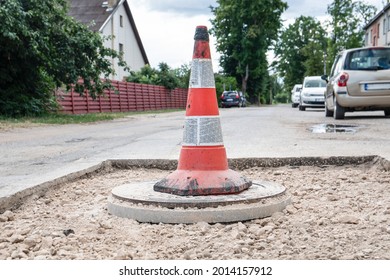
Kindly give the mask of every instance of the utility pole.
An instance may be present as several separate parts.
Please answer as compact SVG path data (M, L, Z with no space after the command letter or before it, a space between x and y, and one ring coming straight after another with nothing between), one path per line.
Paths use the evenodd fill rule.
M324 50L323 57L324 69L324 73L322 74L326 75L326 61L327 55L325 51Z

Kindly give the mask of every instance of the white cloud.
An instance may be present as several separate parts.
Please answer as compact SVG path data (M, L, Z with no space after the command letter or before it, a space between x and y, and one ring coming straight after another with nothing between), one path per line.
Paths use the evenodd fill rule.
M155 11L167 13L171 13L183 15L191 17L199 15L204 15L210 13L210 6L216 6L216 1L210 0L187 0L183 1L175 0L158 0L160 1L152 0L141 0L136 2L141 2L145 6L147 6L150 10Z
M166 62L170 67L175 68L179 67L184 64L191 62L194 43L194 38L196 26L201 25L206 25L210 30L211 26L210 20L212 13L198 13L190 16L185 13L181 13L173 12L173 9L162 10L155 5L152 9L147 5L139 5L140 2L149 2L149 6L151 1L141 0L142 1L132 0L129 1L131 10L151 65L153 67L157 67L160 62ZM218 64L218 56L215 50L214 44L215 44L214 38L210 37L210 41L211 53L213 61L214 70L217 70ZM174 12L179 8L176 6ZM161 1L164 2L174 2L172 1ZM209 1L199 1L202 2L211 2ZM197 1L188 1L192 3Z
M160 62L166 62L170 67L175 68L179 67L184 64L191 62L194 41L193 39L196 27L199 25L204 25L211 29L210 20L213 16L209 7L217 5L215 0L128 0L135 22L148 57L152 67L157 67ZM334 0L323 0L319 1L307 0L287 0L289 8L281 17L285 21L285 25L293 23L295 19L301 15L316 17L319 21L324 21L326 17L327 6ZM215 38L210 37L210 44L213 63L214 71L218 71L218 62L219 56L215 49ZM379 10L383 8L382 0L366 0L363 2L376 6Z

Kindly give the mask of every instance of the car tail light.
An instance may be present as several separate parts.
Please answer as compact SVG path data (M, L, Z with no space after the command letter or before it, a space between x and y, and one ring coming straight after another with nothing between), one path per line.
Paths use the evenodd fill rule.
M236 93L236 98L239 99L239 95L237 94Z
M223 93L220 97L220 99L223 99Z
M342 73L339 78L338 81L338 86L342 87L346 87L347 86L347 82L349 78L349 75L346 73Z

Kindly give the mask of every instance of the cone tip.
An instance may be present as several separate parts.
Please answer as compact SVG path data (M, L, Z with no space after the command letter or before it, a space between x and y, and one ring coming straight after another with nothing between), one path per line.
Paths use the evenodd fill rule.
M209 41L209 35L207 29L207 27L202 25L200 25L196 27L196 31L195 33L194 40L196 40Z

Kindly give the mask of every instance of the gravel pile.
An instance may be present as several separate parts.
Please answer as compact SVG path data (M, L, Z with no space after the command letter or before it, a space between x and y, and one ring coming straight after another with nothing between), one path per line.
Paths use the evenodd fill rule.
M272 217L230 224L210 224L202 222L195 224L147 224L110 215L107 211L107 199L112 189L116 186L131 182L156 181L166 176L171 171L141 168L106 170L51 189L42 197L35 196L29 197L18 210L8 210L0 215L0 259L176 259L278 259L310 260L319 259L390 259L390 172L371 164L364 165L255 167L240 171L241 174L253 180L264 180L276 182L285 186L292 198L292 203L282 212L275 213Z

